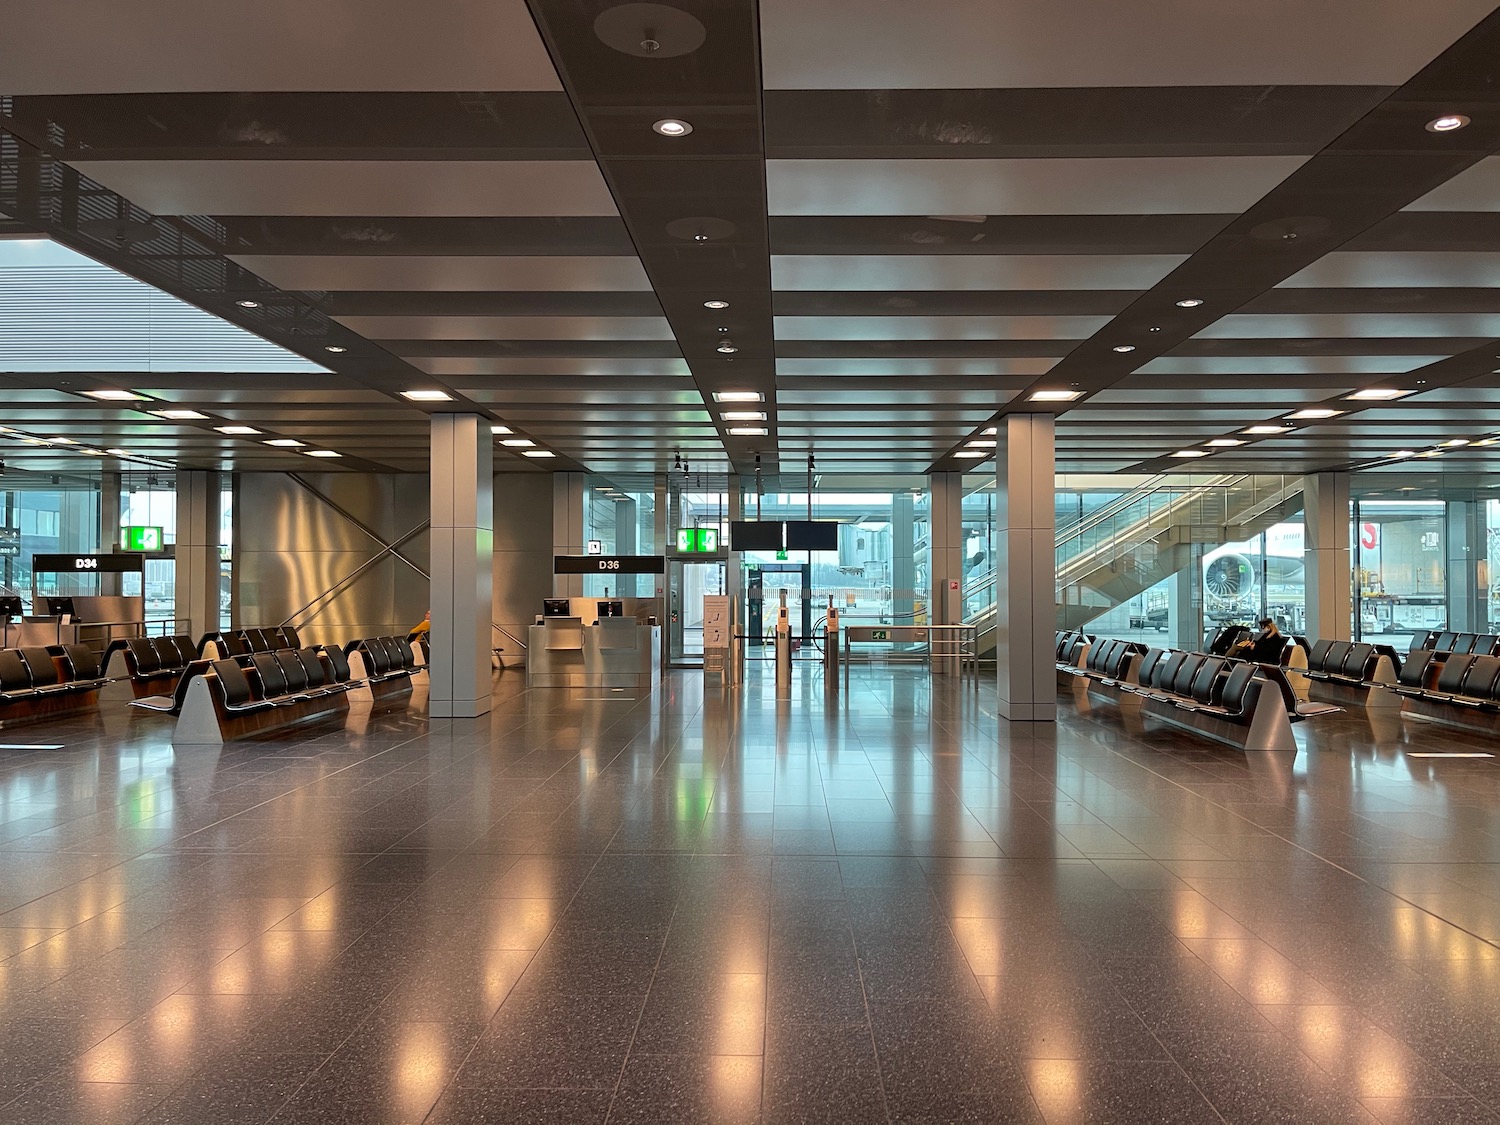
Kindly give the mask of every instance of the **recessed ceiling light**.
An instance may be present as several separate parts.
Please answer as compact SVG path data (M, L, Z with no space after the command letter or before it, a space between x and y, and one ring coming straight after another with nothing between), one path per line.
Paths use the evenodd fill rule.
M735 354L739 349L730 339L723 339L716 347L716 351L722 354Z
M693 130L693 126L684 120L673 118L667 118L653 122L652 129L660 135L676 138L690 134Z
M111 448L106 450L107 453L116 457L130 457L131 455L125 450L118 448Z
M236 304L240 307L248 309L252 309L261 307L258 301L248 299L236 300Z
M523 456L530 458L552 458L556 456L552 451L544 450L534 449L523 452Z
M1216 438L1208 441L1204 444L1214 447L1232 447L1244 445L1246 442L1240 439L1232 438Z
M533 440L525 438L511 438L500 441L502 446L514 448L522 448L531 447L536 444Z
M343 353L347 351L346 347L335 345L327 345L324 350L330 353L339 354Z
M1500 443L1500 438L1492 437L1478 440L1472 443L1476 447L1488 447Z
M1291 431L1294 428L1289 426L1269 425L1256 425L1244 429L1242 433L1250 435L1270 435L1283 434Z
M412 401L446 401L451 399L451 395L445 391L432 389L430 390L410 390L401 392L402 396Z
M765 421L767 417L765 411L743 410L730 410L722 412L721 418L726 421Z
M1456 438L1439 443L1445 447L1460 447L1470 445L1469 439L1460 438Z
M1443 451L1438 449L1433 449L1420 452L1417 456L1424 458L1437 458L1443 456Z
M1289 419L1304 420L1326 419L1341 415L1343 411L1325 408L1305 408L1285 416Z
M997 427L992 426L984 429L982 433L987 436L993 436L997 434Z
M1169 456L1176 458L1183 458L1185 459L1207 457L1208 453L1203 450L1188 449L1174 452Z
M1348 398L1355 400L1369 400L1380 401L1398 398L1414 392L1410 390L1393 388L1368 388L1351 393Z
M989 456L984 450L970 449L962 449L954 452L953 457L961 459L979 459Z
M768 434L768 430L764 427L748 426L730 427L727 432L731 435L738 436L764 436Z
M703 302L703 307L713 310L721 310L729 308L730 304L728 301L715 299L716 300L708 300Z
M191 420L204 419L208 416L193 409L170 409L166 410L150 411L153 415L170 420Z
M1437 133L1451 132L1462 128L1470 123L1470 118L1462 114L1448 114L1436 118L1428 122L1425 127L1427 131Z
M1137 349L1134 345L1124 344L1113 346L1112 351L1119 353L1127 353L1132 352Z
M85 455L94 456L105 456L105 451L93 448L86 447L80 449L79 452Z
M511 428L503 425L496 424L491 426L491 430L492 434L509 434L513 432Z
M966 443L970 448L981 448L988 449L997 447L997 441L993 439L977 439L971 440Z
M1201 306L1204 302L1202 299L1194 298L1183 298L1174 303L1179 307L1184 308L1192 308Z
M113 401L130 401L141 400L146 397L133 391L118 389L101 389L82 392L87 396L102 400Z
M764 395L758 391L720 391L712 394L716 402L758 402L763 401Z
M58 436L53 436L46 440L52 443L70 445L74 445L78 444L77 440L66 437Z
M284 448L299 448L305 444L296 439L284 438L267 439L264 444L275 447Z
M1029 397L1031 401L1073 401L1080 397L1083 392L1072 390L1039 390L1032 393ZM986 432L993 433L993 429Z
M215 427L216 431L228 435L247 436L262 433L258 429L244 425L227 425L225 426Z
M320 449L306 451L305 455L317 458L339 458L343 455L336 451Z
M1412 457L1416 455L1416 451L1412 450L1405 449L1394 452L1389 456L1399 459Z

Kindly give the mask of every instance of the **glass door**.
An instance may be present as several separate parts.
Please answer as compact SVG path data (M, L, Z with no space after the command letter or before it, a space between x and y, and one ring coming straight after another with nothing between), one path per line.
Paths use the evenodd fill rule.
M726 565L723 561L691 562L673 559L668 562L669 576L668 623L669 663L675 666L701 667L703 663L703 641L704 597L727 593Z

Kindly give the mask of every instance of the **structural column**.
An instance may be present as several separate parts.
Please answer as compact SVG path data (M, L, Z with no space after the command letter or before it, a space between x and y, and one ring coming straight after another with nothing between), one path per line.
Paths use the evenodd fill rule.
M1189 558L1187 564L1169 579L1168 591L1169 623L1172 647L1188 651L1196 651L1203 647L1205 640L1203 596L1203 544L1191 543L1188 550Z
M1306 635L1311 639L1350 640L1352 605L1351 594L1350 511L1349 478L1347 473L1322 473L1304 478L1305 547L1304 556L1305 583Z
M117 472L105 472L101 474L99 498L99 529L98 546L101 553L110 553L121 549L121 474ZM121 595L123 575L116 573L100 575L100 594L112 596Z
M429 711L433 717L476 717L487 713L492 706L491 639L493 584L493 449L489 418L467 414L436 414L431 419L431 606Z
M915 500L910 492L902 490L894 493L892 503L891 548L891 572L892 621L895 625L915 625Z
M219 472L179 471L176 475L176 509L174 585L177 628L196 639L220 628L220 521L221 478ZM264 622L257 624L274 625L278 622Z
M998 710L1001 717L1014 721L1056 721L1056 692L1054 642L1056 615L1055 560L1055 420L1052 414L1012 414L998 427L996 457L996 528L995 559Z
M964 579L965 545L962 514L963 476L959 473L931 473L929 477L930 516L929 557L929 622L934 625L952 625L962 623L964 616ZM934 673L955 673L960 669L957 659L936 659L931 663ZM940 642L934 644L932 652L955 652L955 634L945 631Z
M1454 631L1489 633L1487 530L1485 516L1485 502L1481 500L1450 500L1446 502L1444 535L1447 565L1446 572L1447 628Z
M554 505L553 524L553 555L583 555L585 551L584 474L575 472L553 474ZM553 578L553 594L559 597L575 597L584 595L584 575L558 575Z

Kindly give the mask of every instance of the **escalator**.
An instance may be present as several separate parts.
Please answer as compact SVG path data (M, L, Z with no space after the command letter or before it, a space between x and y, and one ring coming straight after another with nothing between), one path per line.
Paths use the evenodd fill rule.
M1302 509L1302 478L1298 476L1229 474L1203 478L1158 476L1081 518L1059 526L1056 533L1057 628L1077 629L1190 565L1201 551L1251 538ZM979 626L979 652L994 651L994 574L991 570L976 576L965 592L966 623Z

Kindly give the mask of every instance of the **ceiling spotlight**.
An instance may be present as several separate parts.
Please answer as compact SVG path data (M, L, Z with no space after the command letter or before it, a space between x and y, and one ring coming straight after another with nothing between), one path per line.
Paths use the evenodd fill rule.
M1470 445L1469 439L1455 438L1440 443L1441 446L1448 447L1460 447Z
M1325 408L1305 408L1285 416L1289 419L1300 420L1312 420L1332 418L1343 413L1342 411Z
M267 439L263 444L273 447L284 448L299 448L305 444L296 439L286 438Z
M1185 298L1174 302L1178 307L1185 308L1193 308L1201 306L1204 302L1202 299L1194 298Z
M1411 390L1392 388L1368 388L1354 392L1348 396L1351 400L1382 401L1394 399L1413 393Z
M418 390L401 391L402 396L412 401L446 401L451 399L451 395L445 391L433 389L418 389Z
M248 299L236 300L236 303L239 307L247 309L252 309L261 307L260 302Z
M321 458L339 458L343 455L335 451L322 449L310 450L304 454L310 457Z
M1113 346L1112 351L1122 354L1132 352L1137 349L1134 345L1126 344Z
M768 434L767 427L749 426L743 426L741 427L730 427L727 432L731 435L736 436L764 436Z
M758 402L763 401L764 395L758 391L722 391L712 393L716 402Z
M709 300L703 302L703 307L713 310L722 310L730 307L730 302L723 300Z
M764 421L768 418L764 411L746 410L731 410L722 412L721 416L724 421Z
M513 448L527 448L536 445L533 440L526 438L508 438L501 441L502 446Z
M734 354L739 350L732 340L725 338L716 346L716 350L722 354Z
M1207 441L1205 444L1212 447L1221 447L1225 448L1239 446L1246 444L1245 440L1233 438L1217 438Z
M530 458L541 459L556 457L554 452L546 450L535 449L524 451L523 456Z
M1451 114L1438 117L1428 122L1425 127L1427 131L1437 133L1451 132L1462 128L1470 123L1470 117L1460 114Z
M126 401L143 400L144 396L128 390L112 389L101 389L82 392L87 396L106 401Z
M1246 428L1241 432L1250 435L1272 435L1283 434L1291 431L1294 428L1289 426L1269 425L1257 425Z
M346 347L335 345L328 345L323 349L330 353L339 354L347 351Z
M690 134L693 130L693 126L684 120L673 118L667 118L656 121L652 126L653 130L663 136L676 138Z
M256 435L262 432L255 428L244 425L227 425L225 426L215 427L216 431L228 435L246 436L251 435Z
M1073 401L1080 397L1083 392L1072 390L1039 390L1032 393L1029 397L1031 401ZM992 428L985 431L987 433L992 433L996 431Z
M193 409L168 409L149 412L158 417L170 420L191 420L204 419L208 416Z
M962 449L954 452L953 457L961 459L978 459L987 457L989 455L986 451L975 449Z
M491 434L509 434L513 432L510 427L498 424L491 425Z
M1173 452L1170 456L1174 458L1179 458L1188 459L1205 457L1209 455L1205 450L1186 449Z

